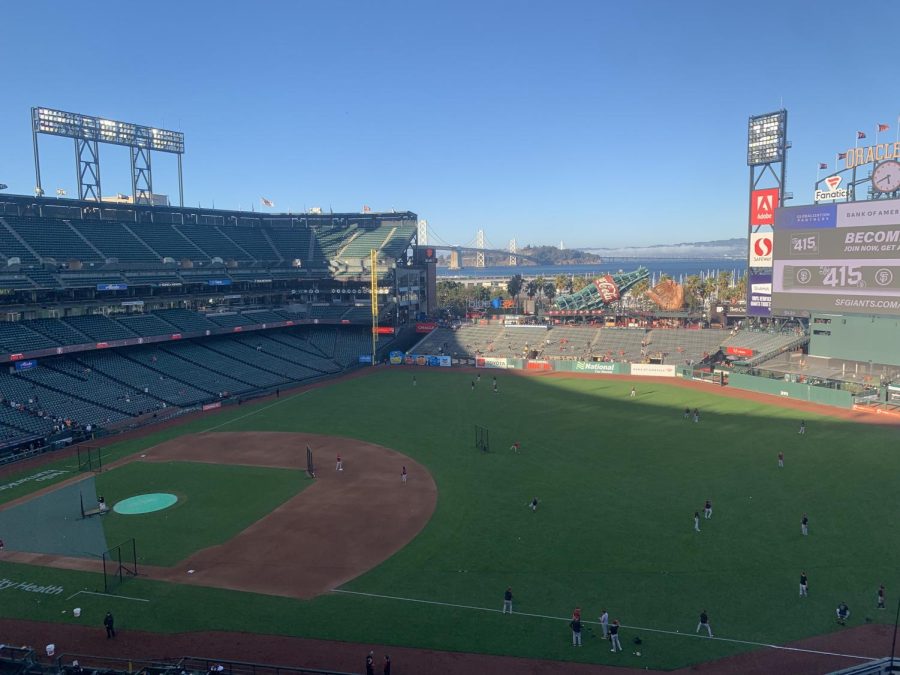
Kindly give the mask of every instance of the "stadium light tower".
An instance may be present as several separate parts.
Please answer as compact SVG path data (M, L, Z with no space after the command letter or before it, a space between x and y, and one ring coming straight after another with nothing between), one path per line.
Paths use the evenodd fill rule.
M36 182L35 192L39 197L44 194L41 181L38 140L38 133L74 138L79 199L100 201L102 196L100 174L99 143L105 143L129 147L131 156L132 196L135 204L152 204L151 151L164 152L178 155L179 206L183 206L182 156L184 152L184 135L179 132L34 106L31 110Z

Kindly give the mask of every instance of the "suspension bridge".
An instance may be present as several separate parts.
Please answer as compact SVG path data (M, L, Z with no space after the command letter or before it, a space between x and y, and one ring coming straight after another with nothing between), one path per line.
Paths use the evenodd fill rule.
M508 266L516 266L521 261L538 262L535 258L519 252L516 240L511 238L506 248L501 248L490 243L486 238L483 229L478 229L473 239L463 244L451 244L442 239L428 224L427 220L420 220L418 224L418 245L423 246L428 246L437 250L450 251L450 269L459 269L464 267L464 257L468 256L470 260L474 257L474 265L470 261L469 265L484 269L486 256L500 257L507 261ZM491 264L498 264L495 260Z

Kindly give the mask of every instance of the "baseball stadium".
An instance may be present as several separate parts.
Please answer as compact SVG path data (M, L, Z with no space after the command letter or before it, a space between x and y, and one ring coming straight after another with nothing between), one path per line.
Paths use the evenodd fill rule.
M809 206L785 206L786 110L749 118L748 269L746 298L723 309L714 294L694 313L682 310L683 289L672 280L647 289L648 270L610 270L579 290L561 292L539 322L501 313L448 322L438 303L435 249L420 240L419 218L413 211L297 214L205 209L154 201L149 153L183 154L181 134L46 108L32 109L37 196L0 194L0 362L0 664L4 673L345 674L391 659L396 672L426 674L520 673L625 674L633 672L792 673L893 673L900 586L900 544L890 531L900 504L888 481L900 464L896 448L900 409L900 290L895 283L900 195L878 183L893 158L861 148ZM44 134L74 139L79 159L79 198L51 199L41 189L38 140ZM130 147L134 193L127 199L102 198L97 143Z

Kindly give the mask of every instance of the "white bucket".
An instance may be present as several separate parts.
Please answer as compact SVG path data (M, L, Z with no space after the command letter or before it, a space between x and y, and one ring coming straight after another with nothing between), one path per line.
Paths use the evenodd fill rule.
M46 654L47 656L51 657L55 655L55 644L51 643L52 644L47 644L45 648L46 650Z
M81 608L79 607L73 609L73 616L77 618L80 617L81 613Z

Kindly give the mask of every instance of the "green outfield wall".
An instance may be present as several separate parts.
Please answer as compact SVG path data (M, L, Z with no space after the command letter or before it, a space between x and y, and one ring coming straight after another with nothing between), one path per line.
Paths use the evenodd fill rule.
M853 403L851 392L842 390L820 387L777 379L773 379L737 373L730 373L728 377L728 383L730 387L812 402L827 405L846 408L852 408Z
M842 316L819 314L813 314L810 319L810 342L809 351L810 355L857 361L870 361L874 363L892 365L900 365L900 319L884 317L862 316Z

